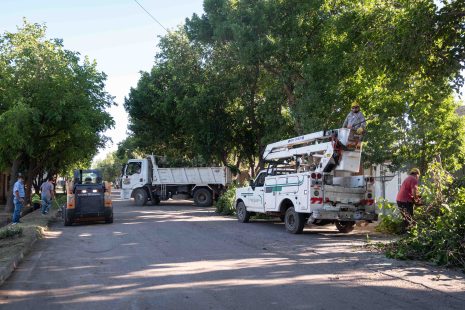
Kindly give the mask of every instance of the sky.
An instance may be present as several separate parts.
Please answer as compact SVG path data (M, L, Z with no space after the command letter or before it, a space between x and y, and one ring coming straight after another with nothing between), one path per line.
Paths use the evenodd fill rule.
M118 106L111 108L110 112L116 123L115 128L104 133L112 139L114 143L108 143L106 149L100 150L95 159L103 159L107 153L116 150L118 142L122 141L127 135L127 114L123 107L124 97L128 95L130 88L136 86L140 75L139 71L149 71L153 65L159 37L165 35L166 31L155 21L133 0L0 0L0 33L8 32L15 32L25 18L30 22L47 25L47 38L62 38L66 49L78 52L82 55L96 60L99 70L107 74L106 90L114 97ZM169 31L181 24L194 13L201 15L203 11L203 0L136 0Z

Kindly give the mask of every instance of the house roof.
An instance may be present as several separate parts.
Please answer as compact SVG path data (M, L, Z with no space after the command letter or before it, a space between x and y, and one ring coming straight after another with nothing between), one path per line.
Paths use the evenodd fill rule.
M461 105L463 106L458 107L456 111L456 113L460 116L465 116L465 105Z

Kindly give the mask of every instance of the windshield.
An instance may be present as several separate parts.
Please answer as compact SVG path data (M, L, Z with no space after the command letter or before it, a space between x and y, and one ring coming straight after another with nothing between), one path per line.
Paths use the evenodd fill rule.
M76 185L77 184L102 184L103 181L101 176L101 172L98 170L78 170L74 172L74 177Z

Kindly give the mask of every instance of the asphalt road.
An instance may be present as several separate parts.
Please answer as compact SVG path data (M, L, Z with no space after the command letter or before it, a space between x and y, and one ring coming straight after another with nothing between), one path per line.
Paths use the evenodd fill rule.
M303 235L292 235L285 232L283 224L278 221L257 221L243 225L232 218L216 216L211 208L198 209L189 203L170 202L157 206L134 207L129 201L115 201L115 222L111 224L85 224L64 228L61 222L53 224L45 239L38 242L30 255L0 289L0 309L255 309L465 309L464 287L452 285L450 280L437 284L441 289L432 289L422 283L423 279L432 279L428 269L390 260L359 247L366 239L366 233L358 231L347 235L340 234L332 227L305 230Z

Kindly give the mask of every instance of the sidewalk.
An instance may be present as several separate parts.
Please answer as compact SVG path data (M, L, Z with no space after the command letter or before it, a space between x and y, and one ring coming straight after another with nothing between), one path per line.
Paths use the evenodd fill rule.
M17 227L21 227L23 230L22 236L17 236L5 239L0 239L0 286L7 279L18 265L29 252L37 240L43 236L45 230L47 230L49 223L55 219L56 209L52 209L49 215L44 216L37 210L22 217L21 222ZM11 224L2 227L4 229Z

